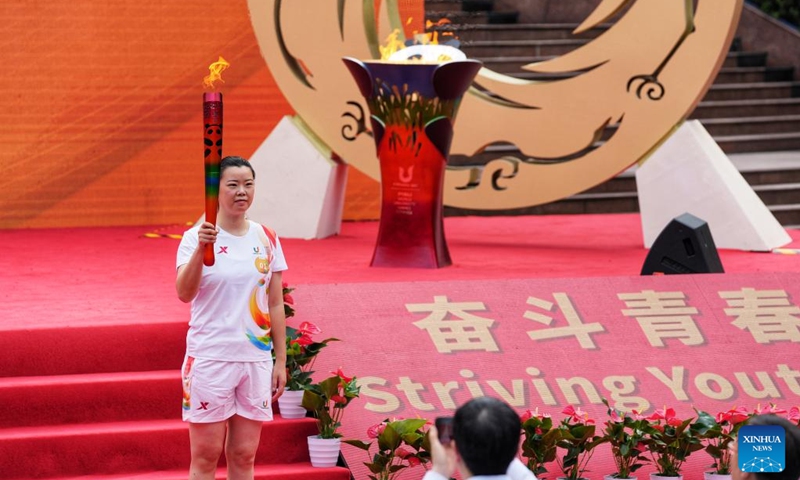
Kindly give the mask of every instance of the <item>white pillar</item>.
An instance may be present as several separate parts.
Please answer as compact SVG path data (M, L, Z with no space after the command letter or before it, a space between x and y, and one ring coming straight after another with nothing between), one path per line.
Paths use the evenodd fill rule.
M650 248L660 232L674 218L687 212L708 222L716 247L754 251L768 251L789 243L791 238L698 120L686 121L635 171L645 247Z
M340 233L348 166L339 159L307 129L298 117L285 116L251 157L250 161L256 173L256 192L254 201L248 212L248 218L273 228L281 238L319 239Z

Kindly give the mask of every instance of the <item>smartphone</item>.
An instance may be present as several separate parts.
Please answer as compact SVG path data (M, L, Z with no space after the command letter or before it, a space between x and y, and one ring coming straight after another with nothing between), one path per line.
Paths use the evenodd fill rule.
M438 439L441 444L445 445L450 443L452 439L453 433L453 417L437 417L435 420L435 424L438 434Z

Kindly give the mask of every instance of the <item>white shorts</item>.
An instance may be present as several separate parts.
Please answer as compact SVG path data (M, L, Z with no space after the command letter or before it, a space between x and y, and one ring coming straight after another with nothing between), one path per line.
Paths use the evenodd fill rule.
M271 381L273 366L272 361L252 362L232 362L198 359L186 355L182 369L183 396L182 415L184 421L194 423L210 423L224 421L236 414L249 419L259 421L269 421L273 419Z

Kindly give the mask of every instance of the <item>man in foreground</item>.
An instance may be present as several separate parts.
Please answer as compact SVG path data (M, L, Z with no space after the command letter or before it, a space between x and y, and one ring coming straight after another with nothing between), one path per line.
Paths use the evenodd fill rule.
M497 399L489 397L482 397L471 400L457 409L452 424L452 440L440 442L436 426L432 426L429 433L432 453L432 469L426 473L422 480L448 480L458 469L463 479L486 480L512 480L510 466L521 466L526 473L524 478L536 479L523 465L513 465L519 448L521 425L520 417L509 405Z

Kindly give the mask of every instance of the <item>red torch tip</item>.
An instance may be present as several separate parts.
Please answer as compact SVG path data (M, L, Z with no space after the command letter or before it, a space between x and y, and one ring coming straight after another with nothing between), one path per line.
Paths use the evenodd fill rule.
M203 95L203 101L206 102L217 102L222 101L222 94L219 92L204 92Z

